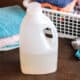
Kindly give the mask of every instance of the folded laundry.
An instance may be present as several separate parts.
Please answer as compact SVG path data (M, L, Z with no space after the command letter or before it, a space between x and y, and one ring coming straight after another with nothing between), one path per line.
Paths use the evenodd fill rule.
M0 48L4 47L8 45L12 45L19 41L19 35L14 35L14 36L6 38L0 39Z
M80 15L80 0L78 0L78 1L74 9L74 13Z
M54 5L55 5L62 8L66 6L72 2L74 0L35 0L41 3L46 3L46 2L51 4Z
M72 2L62 9L60 10L63 12L72 12L77 2L77 0L73 0Z
M2 38L9 37L14 35L19 34L20 26L22 20L25 14L25 11L20 7L16 5L14 6L12 6L0 8L0 38Z
M53 5L49 3L41 3L42 8L43 7L50 8L53 10L56 10L64 12L72 12L74 8L77 1L78 0L73 0L72 2L65 7L63 8L61 8L57 6Z
M56 6L49 3L41 3L41 6L44 8L50 8L54 10L60 10L61 8Z
M20 41L16 42L13 44L7 45L3 47L0 48L0 51L7 51L12 50L18 48L19 48L19 42Z

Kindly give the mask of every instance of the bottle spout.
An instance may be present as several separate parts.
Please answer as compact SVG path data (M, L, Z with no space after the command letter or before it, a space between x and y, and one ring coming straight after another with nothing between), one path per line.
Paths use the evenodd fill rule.
M27 8L30 2L30 0L25 0L23 1L23 5L26 9Z
M23 0L23 5L26 9L27 8L31 7L35 9L36 8L41 8L41 4L40 3L35 1L33 2L32 2L29 0Z
M32 2L28 4L27 7L27 12L28 12L32 14L36 13L37 11L38 13L42 12L41 4L37 2Z

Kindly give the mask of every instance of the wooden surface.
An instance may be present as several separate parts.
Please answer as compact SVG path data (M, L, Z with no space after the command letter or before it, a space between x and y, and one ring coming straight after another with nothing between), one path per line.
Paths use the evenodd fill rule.
M17 0L0 0L0 7L9 6L17 4Z
M59 42L59 52L58 65L58 69L56 73L54 73L46 75L40 75L36 76L32 75L25 75L21 73L20 69L19 54L19 49L17 49L10 51L4 52L0 52L0 80L80 80L80 61L76 61L78 60L74 58L76 57L73 56L74 52L71 46L70 45L70 41L65 39L60 39Z

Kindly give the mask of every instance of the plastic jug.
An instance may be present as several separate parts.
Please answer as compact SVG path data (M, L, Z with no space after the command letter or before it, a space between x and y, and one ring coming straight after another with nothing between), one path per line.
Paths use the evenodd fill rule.
M32 2L28 4L27 9L27 13L24 18L21 25L20 36L20 55L21 71L25 74L46 74L54 72L57 70L57 66L58 54L58 36L57 31L55 27L48 17L46 16L42 13L42 9L40 4L36 2Z

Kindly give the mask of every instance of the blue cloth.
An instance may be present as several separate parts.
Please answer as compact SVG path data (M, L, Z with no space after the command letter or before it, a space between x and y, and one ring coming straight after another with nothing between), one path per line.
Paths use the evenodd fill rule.
M75 56L76 57L79 59L80 59L80 49L76 51Z
M13 35L19 34L20 26L20 25L25 14L25 11L20 7L16 5L15 6L11 6L2 8L0 8L0 38L9 37Z
M49 4L55 5L59 7L63 7L62 8L66 6L68 4L72 2L74 0L36 0L36 1L41 3L46 2L51 3Z

